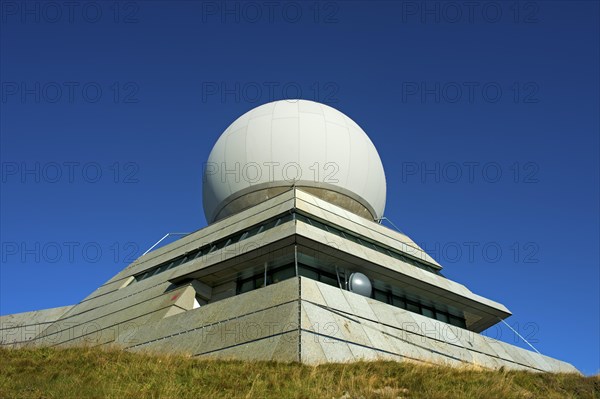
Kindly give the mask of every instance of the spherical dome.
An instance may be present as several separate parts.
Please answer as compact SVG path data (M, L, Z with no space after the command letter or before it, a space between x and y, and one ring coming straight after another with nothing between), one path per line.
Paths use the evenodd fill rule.
M364 131L351 119L336 109L316 102L304 100L280 100L256 107L235 120L223 133L214 146L204 167L203 186L203 202L206 219L210 223L260 203L295 186L310 193L366 218L377 219L383 216L386 198L386 180L381 160L375 147Z

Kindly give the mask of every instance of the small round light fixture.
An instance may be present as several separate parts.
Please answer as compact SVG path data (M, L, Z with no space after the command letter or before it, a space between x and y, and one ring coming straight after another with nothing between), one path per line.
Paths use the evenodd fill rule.
M359 272L355 272L350 275L349 280L349 291L367 297L371 297L372 290L372 286L369 278L365 275Z

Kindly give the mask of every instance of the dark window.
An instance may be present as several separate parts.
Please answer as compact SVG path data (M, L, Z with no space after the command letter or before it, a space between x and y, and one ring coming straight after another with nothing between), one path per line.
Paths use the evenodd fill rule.
M405 308L409 311L416 313L421 313L419 305L412 302L407 302L407 307Z
M319 274L315 269L306 267L307 266L299 266L299 274L302 276L315 280L319 281Z
M335 277L328 274L321 274L320 279L320 281L326 284L340 288L339 287L336 275Z
M374 290L374 299L387 303L388 303L388 295L386 292L379 290Z
M293 265L289 266L277 269L272 272L272 279L273 283L276 283L290 278L295 276L295 269Z
M166 270L168 270L176 266L176 262L175 261L171 261L168 266Z
M464 319L453 315L448 316L450 320L450 324L463 328L466 328L466 323Z
M444 313L445 312L436 311L436 319L443 322L449 323L449 319L448 314Z
M406 303L403 298L393 295L392 298L392 305L405 309L406 309Z
M243 282L239 285L238 293L244 293L252 290L255 288L254 285L254 279L250 279Z

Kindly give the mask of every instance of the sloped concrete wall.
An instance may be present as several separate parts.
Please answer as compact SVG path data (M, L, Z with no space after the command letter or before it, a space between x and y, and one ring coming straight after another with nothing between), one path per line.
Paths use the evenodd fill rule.
M298 279L292 278L276 284L170 316L145 325L138 326L133 333L121 335L116 342L129 350L150 352L183 353L194 356L245 359L254 360L299 361L299 312L300 300Z
M377 301L308 279L301 277L301 362L311 364L383 359L400 361L405 360L454 366L471 364L493 369L501 367L534 371L561 372L579 372L576 368L567 363L520 348L497 340Z
M14 346L21 346L32 340L38 335L42 333L46 328L72 308L74 306L67 306L14 314L4 316L0 316L0 344Z
M162 285L148 287L138 294L140 301L130 302L132 297L122 297L129 304L125 309L111 301L104 306L114 307L114 314L103 307L78 310L71 306L0 317L0 331L3 344L12 347L28 345L37 334L36 345L64 346L89 344L98 345L118 344L128 350L147 352L182 353L194 356L259 360L298 361L308 364L370 360L412 361L453 366L474 365L494 369L501 368L554 372L579 372L572 365L454 326L300 276L291 279L194 309L171 311L193 291L187 286L164 294ZM111 327L98 330L78 331L91 323ZM144 308L154 310L144 313ZM59 326L68 326L62 331Z

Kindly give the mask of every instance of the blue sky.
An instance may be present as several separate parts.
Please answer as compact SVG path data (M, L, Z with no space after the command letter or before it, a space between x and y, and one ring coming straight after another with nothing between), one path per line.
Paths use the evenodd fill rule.
M477 293L503 303L515 314L506 321L544 354L568 361L588 375L599 371L599 73L599 3L591 1L485 2L468 6L461 2L285 2L271 7L269 2L168 1L58 3L1 1L0 5L1 155L2 160L1 221L0 314L5 314L77 303L170 231L194 231L206 225L202 209L202 165L218 136L239 115L260 104L277 99L298 97L324 102L343 111L363 127L379 150L389 183L386 216L445 265L445 274ZM526 348L509 329L498 326L486 334Z

